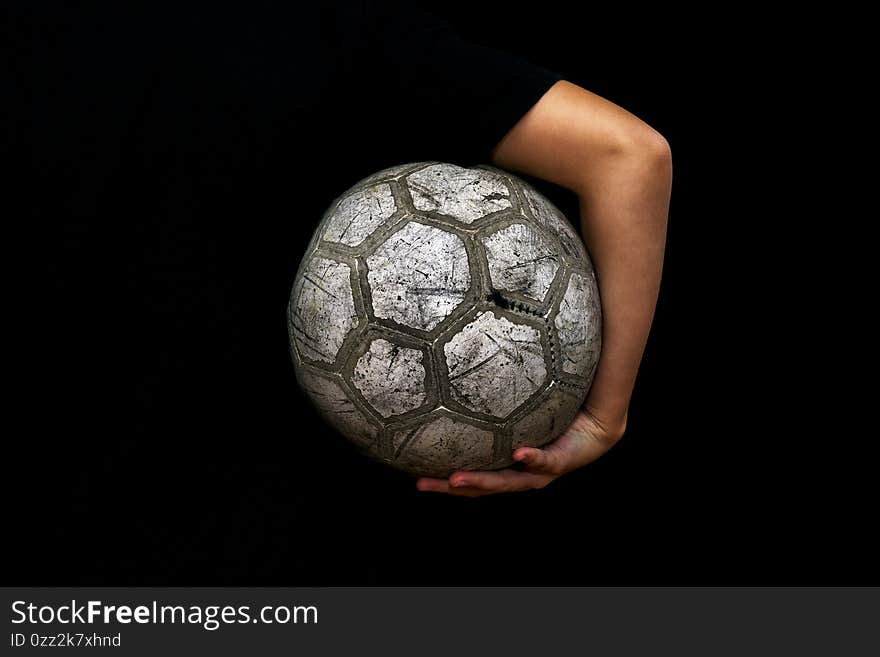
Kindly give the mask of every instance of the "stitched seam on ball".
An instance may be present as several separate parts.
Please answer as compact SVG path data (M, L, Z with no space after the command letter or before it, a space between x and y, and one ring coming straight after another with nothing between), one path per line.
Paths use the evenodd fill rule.
M554 345L553 334L550 320L548 316L544 320L546 328L551 360L552 375L554 380L558 380L558 375L556 357Z
M507 298L500 292L494 289L487 297L487 301L504 310L513 312L517 312L547 321L545 313L522 302Z

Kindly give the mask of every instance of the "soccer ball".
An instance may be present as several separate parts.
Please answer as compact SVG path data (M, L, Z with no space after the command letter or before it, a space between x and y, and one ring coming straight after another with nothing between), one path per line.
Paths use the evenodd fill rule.
M561 212L531 186L511 174L486 166L465 168L436 161L395 166L362 180L332 203L317 229L299 269L290 297L288 320L291 352L300 385L327 421L368 455L413 474L444 477L458 470L495 469L510 465L515 447L544 445L564 431L585 399L599 356L601 344L601 312L594 270L581 240Z

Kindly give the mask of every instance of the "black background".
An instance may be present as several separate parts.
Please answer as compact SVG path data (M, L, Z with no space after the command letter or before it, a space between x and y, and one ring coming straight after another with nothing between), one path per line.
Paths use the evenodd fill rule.
M539 492L471 500L418 493L411 479L366 461L325 428L298 393L286 351L284 306L302 248L324 207L351 183L381 166L416 159L455 159L456 153L419 150L419 134L382 135L381 146L346 150L346 115L328 116L324 125L295 125L293 144L328 143L319 173L297 148L268 155L231 136L217 145L219 163L238 157L238 166L199 174L221 194L209 209L218 235L205 237L205 224L186 221L206 208L166 206L206 201L154 181L186 176L187 157L151 159L151 170L120 180L124 162L107 135L126 134L127 144L150 141L152 135L126 113L103 112L123 122L92 133L94 161L62 164L32 154L59 151L95 109L86 101L48 110L25 94L7 134L13 168L27 174L7 218L26 229L13 326L21 331L8 360L18 362L9 443L25 449L10 453L7 542L12 549L4 584L702 584L859 583L877 578L869 529L872 502L851 446L833 428L841 407L828 403L831 382L820 368L834 354L823 327L833 323L819 254L802 246L815 212L805 180L794 173L802 84L792 75L784 28L752 7L718 7L697 16L683 10L587 7L551 0L516 9L511 3L446 1L429 7L473 40L520 54L633 111L664 134L672 144L675 177L665 275L655 323L634 395L626 438L601 460ZM92 42L152 39L154 24L122 14L61 15L58 28L23 37L81 43L80 56L110 70L115 81L149 68L148 54L119 62ZM163 270L158 255L179 248L181 261L234 242L236 250L212 253L199 270ZM293 84L311 85L307 51L279 57L279 78L288 72ZM79 81L45 69L59 63L25 58L12 78ZM248 398L236 398L222 386L229 362L252 384ZM99 176L114 193L93 207L76 193L93 182ZM133 83L105 96L126 109L140 101L143 85ZM130 219L152 211L164 207L169 223L146 230ZM576 201L563 190L540 187L573 218ZM193 91L195 102L194 117L210 117L211 92ZM203 142L223 133L206 119L203 135L177 135ZM290 224L286 231L261 233L266 217ZM58 96L87 98L98 89L88 87ZM219 350L210 336L236 336ZM239 280L258 285L242 296ZM107 36L118 20L129 28Z

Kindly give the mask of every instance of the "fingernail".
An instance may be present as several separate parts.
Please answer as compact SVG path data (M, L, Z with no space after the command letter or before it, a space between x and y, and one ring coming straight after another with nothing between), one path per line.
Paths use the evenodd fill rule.
M463 487L467 485L466 481L462 479L457 479L459 480L452 481L450 482L453 487Z

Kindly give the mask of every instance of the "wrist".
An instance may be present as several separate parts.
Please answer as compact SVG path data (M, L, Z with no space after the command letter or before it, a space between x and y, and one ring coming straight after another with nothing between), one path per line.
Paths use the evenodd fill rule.
M589 396L583 405L583 410L605 435L607 435L613 442L622 437L626 430L628 417L628 409L626 404L622 408L606 407L594 404Z

